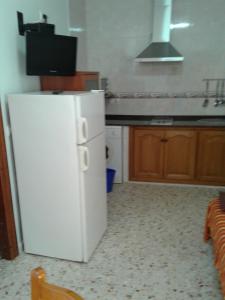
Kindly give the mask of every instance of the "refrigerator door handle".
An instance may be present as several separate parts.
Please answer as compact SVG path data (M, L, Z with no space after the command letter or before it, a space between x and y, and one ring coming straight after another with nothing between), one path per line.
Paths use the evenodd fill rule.
M85 143L88 139L88 123L86 118L82 117L81 119L80 117L79 131L80 143Z
M88 147L83 146L80 148L81 154L81 169L84 173L85 172L89 169L89 165L90 157Z

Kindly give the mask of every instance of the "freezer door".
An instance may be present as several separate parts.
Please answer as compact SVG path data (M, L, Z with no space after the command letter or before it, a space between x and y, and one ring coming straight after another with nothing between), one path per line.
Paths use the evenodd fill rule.
M77 125L78 133L78 144L83 144L92 139L104 131L105 121L105 113L104 96L104 92L89 92L91 93L86 93L75 96L75 102L77 118L78 126Z
M83 146L79 146L80 154L81 185L82 200L81 201L82 229L83 230L84 260L87 262L101 239L106 229L107 223L106 193L105 166L105 141L104 134L100 135Z

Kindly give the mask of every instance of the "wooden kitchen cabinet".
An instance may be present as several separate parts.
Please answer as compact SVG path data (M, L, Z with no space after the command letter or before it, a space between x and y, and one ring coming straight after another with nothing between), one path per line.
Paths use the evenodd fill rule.
M220 128L204 128L195 127L191 128L171 127L145 127L135 126L130 128L130 153L129 157L130 169L130 180L143 181L170 182L178 183L207 184L218 185L225 184L225 130Z
M141 180L145 181L151 178L157 179L162 178L163 172L163 151L161 143L163 136L163 130L153 130L145 128L132 128L131 133L131 139L133 146L131 149L130 162L130 166L132 167L131 172L131 179L136 180Z
M145 127L132 127L130 135L130 144L131 148L130 155L130 176L131 180L141 180L145 181L157 179L160 180L165 179L174 181L175 180L179 180L194 179L194 171L196 147L196 133L190 130L182 129L178 129L174 130L168 129Z
M165 131L164 152L164 169L163 176L165 179L180 180L190 180L194 179L195 164L196 158L196 145L197 135L195 131L191 130L169 130L171 129Z
M199 133L199 141L197 165L197 178L202 181L210 182L225 183L225 130L205 130L200 132Z

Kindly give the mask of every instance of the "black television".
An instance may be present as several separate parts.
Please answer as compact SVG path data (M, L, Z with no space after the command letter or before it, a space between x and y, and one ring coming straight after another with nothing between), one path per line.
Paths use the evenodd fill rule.
M76 73L77 42L77 37L59 35L49 34L51 35L36 33L26 33L26 71L27 75L35 75L42 76L40 75L61 76L70 76Z

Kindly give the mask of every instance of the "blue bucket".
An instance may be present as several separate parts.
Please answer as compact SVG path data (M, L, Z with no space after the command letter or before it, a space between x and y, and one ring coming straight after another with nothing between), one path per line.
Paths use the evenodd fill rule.
M107 168L106 170L106 174L107 178L106 176L107 181L106 179L107 187L107 193L111 192L112 190L114 179L116 171L113 169L111 169Z

